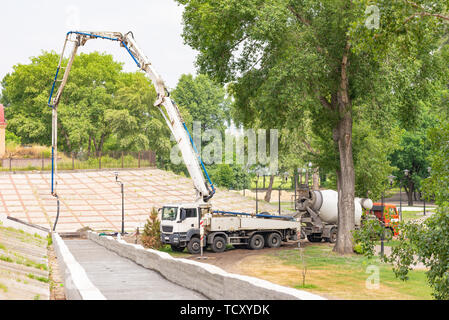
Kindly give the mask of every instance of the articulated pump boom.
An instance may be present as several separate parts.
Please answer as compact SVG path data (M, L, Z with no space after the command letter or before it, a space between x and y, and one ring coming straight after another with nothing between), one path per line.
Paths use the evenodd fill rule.
M84 32L72 31L67 33L63 49L53 84L48 104L52 109L52 188L51 193L57 198L57 184L56 180L57 166L57 111L59 103L70 73L75 56L79 47L85 45L88 40L95 39L102 39L119 42L121 46L125 48L139 68L145 72L152 82L157 93L157 99L154 105L159 108L179 147L185 164L192 179L197 194L197 198L207 203L213 196L215 189L208 175L200 156L197 151L189 132L176 104L170 99L168 91L162 79L153 67L149 60L136 43L131 32L124 34L116 32ZM68 59L67 65L63 68L64 55L69 42L73 42L73 48ZM65 70L62 80L58 80L58 75L62 69L66 69ZM61 82L55 96L54 93L58 82ZM207 182L204 177L203 171L207 178Z
M221 252L225 250L227 243L236 246L246 246L253 249L261 249L266 245L274 248L280 246L282 241L296 240L301 228L300 221L291 217L285 217L265 215L254 215L238 212L213 211L208 201L213 197L215 190L177 106L171 99L163 81L136 43L131 32L124 34L113 32L69 32L67 34L48 103L52 109L52 194L58 200L58 213L56 218L55 227L59 216L59 200L56 188L57 156L57 114L58 106L78 49L91 39L103 39L119 42L121 46L125 48L139 68L145 72L151 80L157 93L157 99L154 105L159 108L179 147L184 161L194 185L197 194L197 198L194 203L180 204L166 204L161 210L161 241L172 246L173 250L179 251L187 248L192 254L200 253L202 247L209 246L216 252ZM73 42L73 48L67 61L67 65L63 68L64 54L69 42ZM62 80L58 80L59 71L65 69ZM55 94L56 84L61 82Z

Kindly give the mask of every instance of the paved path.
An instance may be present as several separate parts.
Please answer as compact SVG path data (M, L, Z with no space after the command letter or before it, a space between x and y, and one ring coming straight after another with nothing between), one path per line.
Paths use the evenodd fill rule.
M85 270L90 280L102 293L109 300L202 300L206 298L200 294L172 283L164 278L158 273L140 266L130 260L120 256L112 252L90 240L63 240L75 258Z

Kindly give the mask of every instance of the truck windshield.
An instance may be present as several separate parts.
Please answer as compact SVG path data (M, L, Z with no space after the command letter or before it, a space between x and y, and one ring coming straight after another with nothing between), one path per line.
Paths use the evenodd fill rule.
M168 220L173 221L176 219L177 213L178 208L176 207L164 207L163 209L162 216L162 220Z

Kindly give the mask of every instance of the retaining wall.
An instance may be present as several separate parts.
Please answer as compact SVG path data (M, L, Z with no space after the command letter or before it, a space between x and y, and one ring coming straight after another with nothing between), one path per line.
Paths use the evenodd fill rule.
M323 297L303 291L274 284L270 282L256 278L229 273L215 266L186 259L173 258L167 253L144 248L140 245L131 244L123 240L117 240L109 236L100 236L96 233L89 231L88 238L93 241L118 254L129 259L146 268L154 270L158 272L168 280L182 286L196 291L213 300L289 300L293 299L306 300L323 300Z
M106 300L102 293L95 287L89 279L84 269L75 259L60 236L56 233L53 233L52 236L54 249L58 259L61 275L63 275L65 292L67 300Z
M7 228L10 227L15 228L13 229L21 230L27 233L32 234L37 234L42 237L46 238L49 234L49 230L40 226L36 226L25 222L23 222L17 219L11 218L4 214L0 214L0 225Z

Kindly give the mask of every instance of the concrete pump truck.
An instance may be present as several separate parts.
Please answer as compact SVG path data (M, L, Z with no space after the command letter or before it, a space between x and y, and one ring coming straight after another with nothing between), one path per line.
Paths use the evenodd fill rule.
M117 32L86 32L72 31L67 33L63 49L52 87L48 104L52 109L52 163L51 194L58 199L57 184L57 109L75 57L79 47L85 45L88 40L95 39L102 39L117 42L126 50L137 65L151 79L157 94L157 99L153 105L159 109L178 145L196 192L196 198L194 202L185 204L168 204L159 209L161 218L161 239L164 244L168 244L176 251L183 251L186 247L191 254L199 254L203 246L208 246L215 252L223 252L228 244L247 247L251 249L260 249L266 246L275 248L280 246L283 241L298 240L301 230L301 222L297 218L290 216L277 216L266 214L252 214L240 212L219 211L213 210L210 201L216 191L185 123L176 104L172 99L162 79L155 70L149 60L138 46L131 31L125 34ZM68 59L64 60L64 53L69 42L73 43L73 48ZM61 80L57 78L62 69L66 70ZM55 94L56 87L60 81L59 86ZM62 66L66 60L68 65Z

